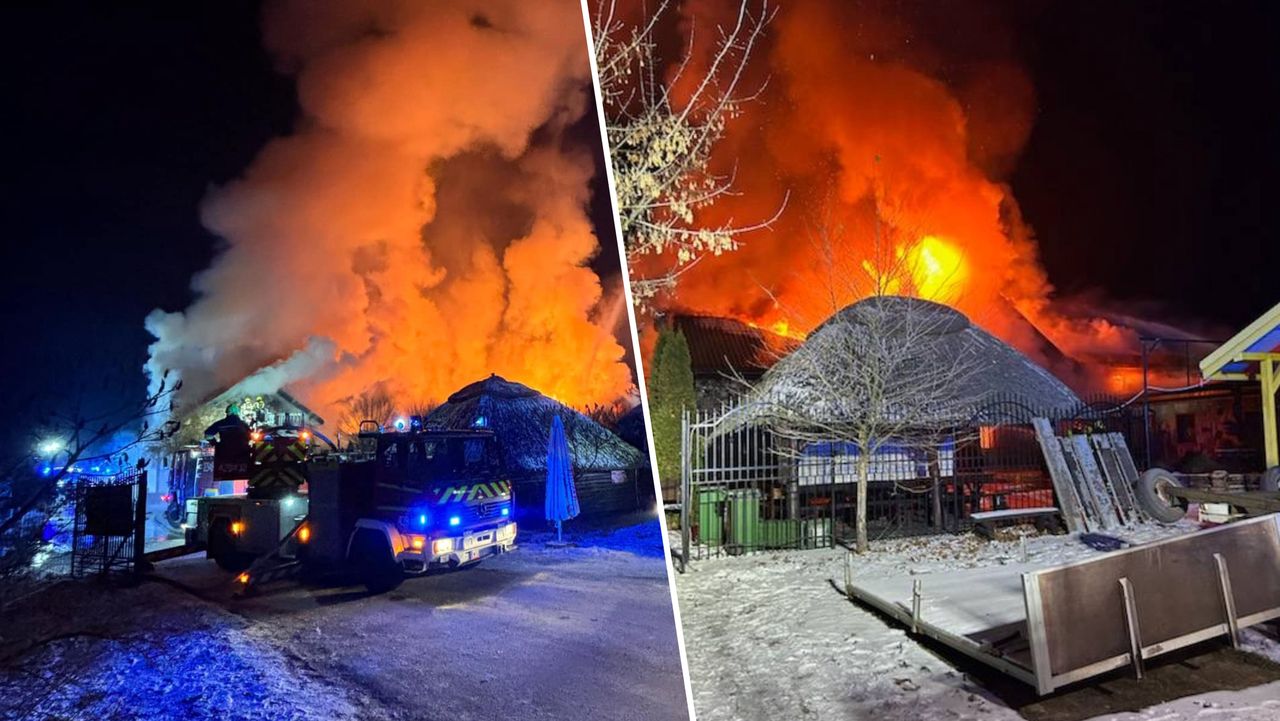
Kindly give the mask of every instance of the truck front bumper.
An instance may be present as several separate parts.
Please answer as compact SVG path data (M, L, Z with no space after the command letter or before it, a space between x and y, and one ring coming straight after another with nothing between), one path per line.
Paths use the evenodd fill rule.
M515 550L516 524L511 523L500 526L468 533L458 536L433 538L408 536L406 547L395 556L407 573L424 573L432 568L453 567Z

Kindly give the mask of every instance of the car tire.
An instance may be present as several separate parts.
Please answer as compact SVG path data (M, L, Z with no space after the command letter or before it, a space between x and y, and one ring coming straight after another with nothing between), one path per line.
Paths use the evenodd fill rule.
M230 520L223 518L215 521L210 529L208 539L207 556L213 559L220 569L233 573L242 572L252 564L253 559L252 555L237 551L230 529Z
M1182 487L1182 483L1169 471L1159 468L1150 468L1142 474L1135 485L1135 494L1138 505L1148 516L1162 524L1172 524L1185 517L1186 509L1184 505L1166 494L1165 489L1172 487Z
M1280 492L1280 466L1273 466L1264 472L1261 478L1261 490L1267 492Z
M356 532L351 543L350 560L355 566L363 583L369 591L376 594L396 589L404 581L404 571L395 559L390 545L385 535L373 530L363 529Z

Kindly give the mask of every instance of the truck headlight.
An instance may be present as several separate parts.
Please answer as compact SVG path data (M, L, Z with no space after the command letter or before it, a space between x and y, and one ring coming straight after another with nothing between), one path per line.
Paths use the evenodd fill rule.
M500 528L497 534L498 540L502 541L511 539L515 537L517 528L515 523L512 523Z
M432 546L432 551L433 555L439 555L452 552L454 548L454 542L452 538L441 538L433 541Z

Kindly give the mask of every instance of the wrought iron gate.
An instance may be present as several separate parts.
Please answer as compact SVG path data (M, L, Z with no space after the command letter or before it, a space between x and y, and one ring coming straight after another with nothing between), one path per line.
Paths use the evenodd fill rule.
M728 426L725 414L685 410L682 419L681 533L683 560L772 550L829 547L834 543L833 525L835 504L828 485L805 476L806 464L797 462L788 441L766 428L752 425Z
M73 576L104 574L114 570L129 570L142 559L145 534L147 479L145 470L101 480L82 479L73 487L74 513L71 572Z

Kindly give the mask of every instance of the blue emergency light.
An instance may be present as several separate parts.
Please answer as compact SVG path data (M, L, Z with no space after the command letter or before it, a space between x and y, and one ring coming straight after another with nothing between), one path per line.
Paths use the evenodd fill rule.
M460 520L461 520L459 516L452 516L449 520L449 526L456 526L460 525Z

